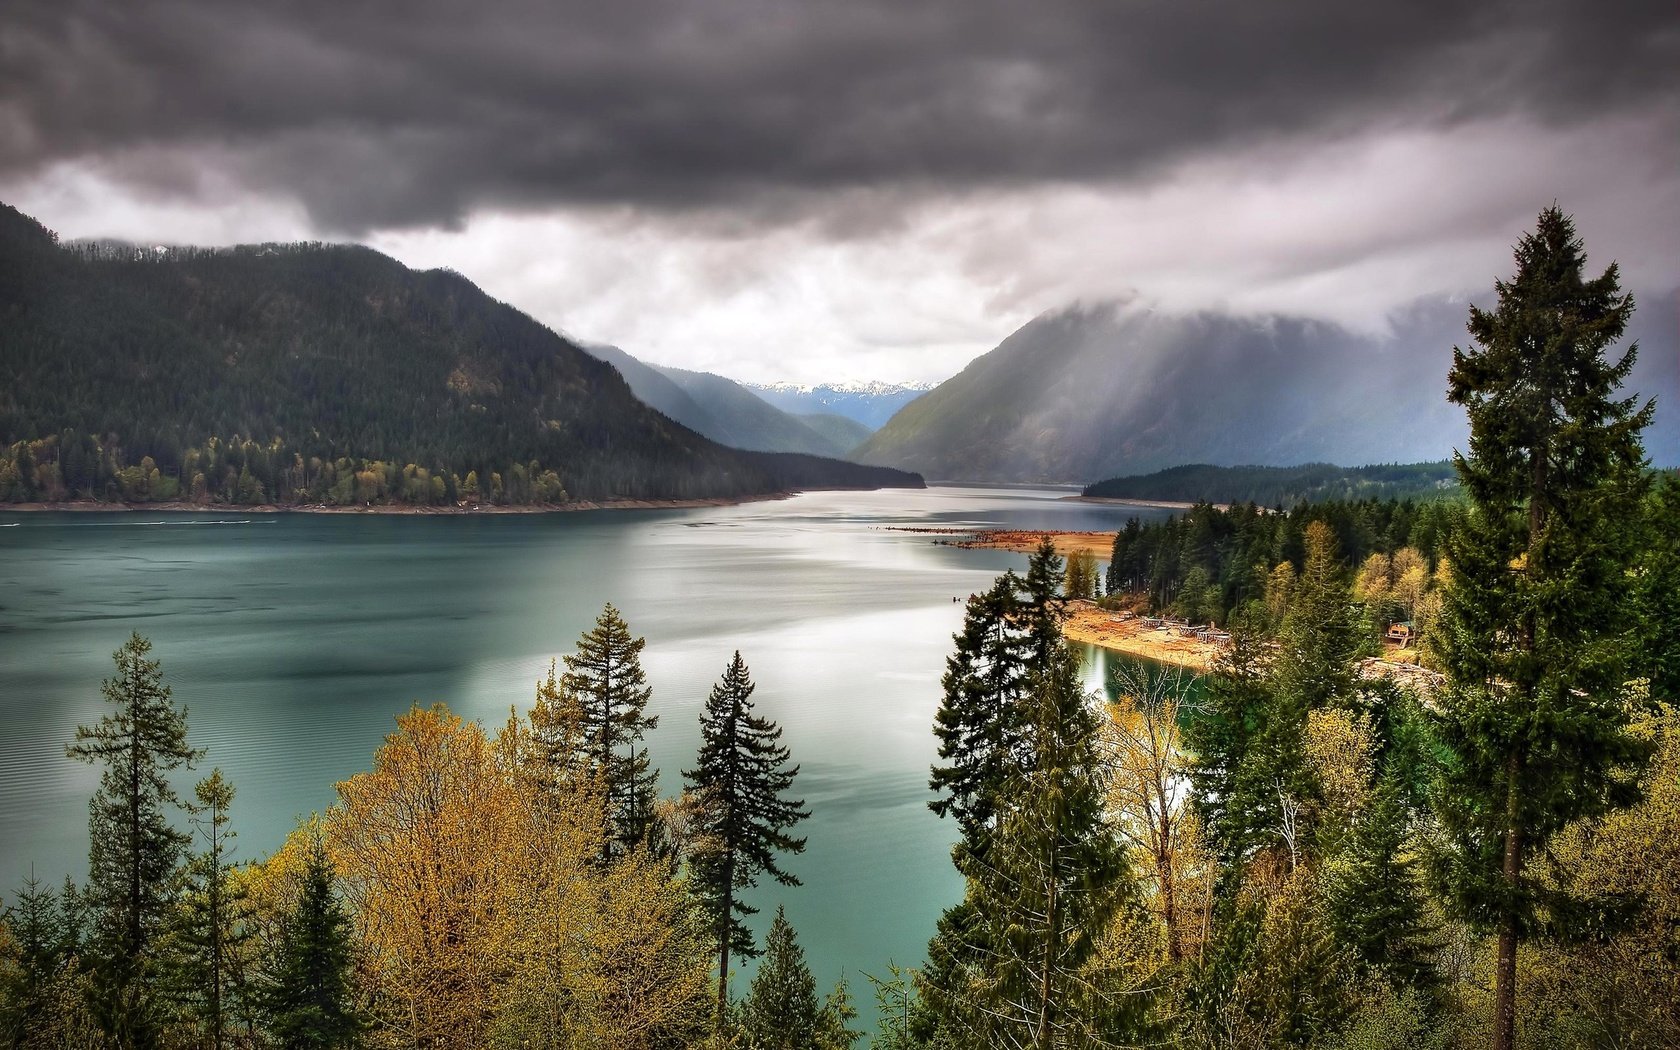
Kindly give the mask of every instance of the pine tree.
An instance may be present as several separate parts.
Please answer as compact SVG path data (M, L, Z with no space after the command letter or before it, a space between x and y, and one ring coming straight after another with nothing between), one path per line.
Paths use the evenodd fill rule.
M1369 970L1384 972L1400 984L1431 989L1441 980L1432 958L1439 945L1427 917L1415 858L1408 839L1410 821L1400 786L1392 775L1379 778L1374 797L1340 855L1330 863L1325 890L1327 915L1338 942L1350 950L1356 962Z
M93 727L79 726L67 753L80 761L105 763L99 788L90 803L90 864L88 898L95 915L94 974L94 1011L102 1027L119 1047L135 1048L155 1046L158 1033L157 998L153 993L157 966L156 941L169 915L171 884L189 837L170 825L166 808L181 805L166 776L170 771L193 764L201 755L186 744L186 714L172 705L169 688L162 683L160 661L148 659L151 643L136 634L113 654L118 674L101 685L106 700L117 707Z
M1635 558L1636 516L1645 483L1640 435L1654 408L1617 395L1634 362L1636 347L1611 364L1604 353L1622 335L1633 309L1632 297L1621 294L1614 263L1599 278L1584 278L1585 255L1571 219L1553 205L1516 247L1516 276L1498 284L1494 310L1470 309L1471 349L1455 349L1448 397L1468 410L1471 453L1455 460L1470 510L1447 544L1454 574L1444 600L1440 651L1450 684L1441 697L1440 736L1448 752L1436 806L1446 836L1437 872L1456 913L1477 927L1497 931L1494 1047L1509 1050L1514 1045L1518 948L1548 903L1526 869L1563 825L1631 802L1646 749L1629 734L1625 684L1630 669L1629 572Z
M1007 785L1008 809L1002 814L996 836L984 854L958 850L958 866L968 880L973 907L983 931L985 958L978 979L967 989L975 1008L971 1040L984 1046L1048 1048L1106 1044L1117 1034L1104 1029L1128 1014L1127 1004L1107 1001L1084 969L1119 910L1131 902L1134 886L1125 853L1103 810L1105 794L1097 748L1097 717L1081 686L1078 657L1064 646L1055 651L1048 674L1035 677L1027 739L1032 759Z
M934 733L939 742L939 757L948 764L933 767L928 788L941 796L928 804L938 816L953 816L966 843L977 849L995 820L999 794L1009 771L1018 761L1021 735L1021 699L1026 690L1027 659L1019 627L1021 582L1013 572L1005 572L988 590L969 599L962 632L954 637L955 651L948 659L943 680L944 698L935 716Z
M228 859L236 833L229 828L229 811L235 791L217 768L194 788L198 804L192 821L205 841L205 851L189 860L185 874L185 890L174 921L168 963L175 998L212 1048L220 1050L228 1044L230 1028L247 1013L244 999L247 988L244 948L250 937L248 903L232 879L232 866Z
M658 717L644 714L651 695L639 658L646 639L632 637L618 610L610 603L605 606L594 627L580 636L575 654L564 657L566 671L559 684L576 696L584 711L583 748L589 767L602 775L607 802L609 834L604 859L610 859L646 842L656 820L657 770L651 768L643 734L657 727Z
M285 926L272 987L266 1001L270 1033L284 1050L325 1050L356 1046L364 1026L353 1005L351 981L352 949L350 921L333 890L333 872L323 844L317 838L309 854L296 907Z
M16 895L15 902L5 908L0 933L0 1046L27 1048L65 1045L59 1037L62 984L66 969L75 962L68 945L59 895L31 875Z
M695 832L697 841L691 852L691 884L717 940L719 964L717 1001L720 1024L727 1008L730 956L756 956L752 934L743 919L757 912L740 897L741 892L755 885L760 874L767 874L783 885L799 885L798 879L778 866L778 852L802 853L806 841L787 834L793 826L810 815L802 801L785 798L799 770L789 765L790 752L780 741L783 730L772 721L754 714L751 696L755 688L738 650L713 689L701 717L702 742L695 769L683 772L691 795L698 800Z
M764 957L742 1003L741 1027L749 1045L756 1050L814 1050L818 1045L822 1011L815 990L814 978L783 909L779 906L767 935Z
M1234 890L1243 867L1259 850L1278 842L1281 779L1297 784L1301 769L1300 725L1272 719L1276 701L1266 665L1267 642L1257 613L1239 613L1231 623L1232 643L1216 661L1208 677L1201 711L1185 727L1186 744L1194 757L1191 772L1195 804L1229 893Z
M1680 472L1670 472L1652 495L1647 507L1648 534L1637 572L1636 592L1641 630L1641 674L1649 678L1653 698L1680 703L1680 631L1675 628L1680 622Z

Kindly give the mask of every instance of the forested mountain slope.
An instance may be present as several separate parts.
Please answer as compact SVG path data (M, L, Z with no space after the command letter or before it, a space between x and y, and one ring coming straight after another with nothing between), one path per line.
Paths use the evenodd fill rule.
M415 272L365 247L311 244L156 250L119 246L57 245L51 233L13 209L0 206L0 442L11 447L0 467L0 499L158 498L147 477L180 497L205 499L354 502L552 501L559 486L572 499L732 497L801 488L920 484L914 477L805 456L765 456L722 447L640 403L613 368L450 271Z
M1318 321L1280 317L1253 319L1209 313L1178 316L1111 304L1045 313L943 384L902 409L855 454L861 462L897 465L937 479L1086 483L1189 463L1279 465L1324 462L1346 465L1441 460L1466 443L1463 415L1444 399L1444 382L1454 345L1466 343L1464 303L1431 300L1397 318L1391 337L1378 339ZM1680 373L1672 298L1643 303L1633 325L1643 347L1629 389L1659 398L1658 420L1646 442L1658 463L1680 456Z

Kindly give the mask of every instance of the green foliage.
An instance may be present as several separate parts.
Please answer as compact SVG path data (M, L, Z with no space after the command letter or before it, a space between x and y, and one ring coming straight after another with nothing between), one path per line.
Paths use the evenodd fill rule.
M1451 685L1440 699L1440 739L1448 751L1435 803L1444 833L1437 877L1455 913L1479 928L1499 930L1495 1046L1512 1046L1517 947L1549 906L1557 923L1562 897L1546 892L1524 873L1528 857L1540 854L1565 824L1627 805L1636 795L1634 779L1648 749L1628 733L1629 701L1624 685L1638 662L1629 643L1638 513L1645 482L1640 434L1653 411L1617 394L1635 359L1633 348L1613 364L1603 355L1624 331L1634 303L1619 290L1616 266L1589 280L1573 222L1553 206L1518 244L1516 277L1499 283L1495 310L1470 309L1471 350L1456 350L1448 396L1468 410L1471 454L1457 463L1471 507L1449 544L1454 580L1445 595L1440 651Z
M231 877L230 855L235 834L228 826L234 790L218 769L196 786L193 822L205 843L205 850L189 859L163 954L168 993L182 1019L204 1043L217 1050L228 1045L230 1032L242 1025L249 1029L255 1013L247 945L251 937L249 902Z
M59 892L52 891L31 875L5 910L0 920L0 1045L18 1050L76 1050L93 1044L100 1037L85 1008L87 985L81 959L84 917L80 894L68 878Z
M778 866L778 852L802 853L806 842L787 833L796 824L810 815L803 802L786 798L799 769L789 765L790 752L780 741L783 730L772 721L754 714L751 699L755 686L738 651L713 688L701 717L702 742L695 769L683 771L686 785L696 803L695 844L690 851L690 884L719 946L719 1019L727 1002L730 954L748 957L758 954L745 918L757 912L739 894L755 885L759 874L767 874L783 885L798 885L798 879Z
M270 1030L282 1050L334 1050L358 1045L364 1024L355 1007L352 986L353 948L350 920L333 890L333 872L324 847L317 837L309 851L296 906L287 923L266 1004Z
M1655 488L1645 508L1646 533L1635 572L1634 597L1637 604L1640 638L1637 673L1649 679L1652 697L1671 702L1680 701L1680 472L1669 472Z
M1281 810L1286 797L1298 800L1311 788L1303 757L1304 710L1282 713L1268 668L1266 636L1254 615L1240 615L1231 623L1232 643L1219 657L1207 678L1202 710L1185 727L1185 738L1194 759L1190 769L1196 806L1223 877L1229 883L1258 852L1280 846Z
M779 906L766 937L764 956L741 1007L741 1028L749 1046L757 1050L813 1050L817 1047L823 1011L816 994L814 979L783 909Z
M1411 545L1433 560L1443 551L1446 530L1460 512L1459 503L1443 500L1424 502L1367 499L1353 502L1300 503L1287 511L1268 512L1250 502L1220 509L1206 503L1197 505L1180 516L1144 524L1132 518L1116 536L1105 583L1108 593L1141 596L1154 611L1172 611L1193 620L1224 623L1246 602L1277 598L1279 619L1286 604L1267 582L1277 568L1287 564L1295 575L1305 570L1307 528L1319 521L1330 528L1336 550L1357 565L1374 553L1390 554Z
M646 639L632 638L627 625L614 605L607 603L593 627L580 636L575 654L563 657L566 668L559 687L577 700L582 712L579 741L581 766L590 775L599 776L606 794L608 838L604 846L606 860L646 843L655 826L658 771L651 767L643 734L657 727L658 717L644 714L651 692L639 660Z
M1028 758L1008 776L1005 789L1008 805L1000 817L995 835L983 853L958 847L953 856L968 885L983 960L958 993L972 1004L963 1016L971 1039L984 1045L1034 1047L1101 1045L1114 1037L1115 1004L1092 990L1101 987L1085 969L1095 956L1100 938L1120 910L1133 902L1133 883L1126 855L1105 815L1096 715L1082 689L1077 656L1062 647L1054 653L1047 674L1035 675L1024 727Z
M118 672L102 684L103 697L116 708L92 727L78 726L68 756L84 762L104 764L99 787L90 803L90 852L87 902L94 915L95 940L89 947L94 964L94 1014L109 1037L123 1047L150 1047L158 1041L161 1002L156 992L158 962L157 943L170 916L172 883L189 837L171 825L167 810L180 805L167 774L196 761L202 754L186 746L186 711L175 708L148 641L135 634L112 655Z
M1200 464L1177 466L1146 475L1112 478L1086 486L1082 493L1085 497L1198 503L1253 504L1261 506L1292 506L1302 503L1342 502L1376 500L1428 499L1455 492L1459 483L1450 461L1410 464L1385 464L1351 468L1319 463L1288 467L1248 466L1223 467Z
M885 980L864 974L873 987L877 1014L877 1029L870 1041L870 1050L920 1050L926 1045L916 1035L915 1021L924 1011L916 995L914 973L900 967L889 961Z
M1019 747L1022 732L1020 701L1027 688L1027 641L1022 625L1022 581L1012 572L1005 572L989 589L968 599L962 632L954 636L955 650L947 660L943 683L944 696L934 720L934 733L939 742L939 756L946 764L933 767L928 787L939 796L928 805L937 815L953 817L965 842L978 849L995 822L999 794Z

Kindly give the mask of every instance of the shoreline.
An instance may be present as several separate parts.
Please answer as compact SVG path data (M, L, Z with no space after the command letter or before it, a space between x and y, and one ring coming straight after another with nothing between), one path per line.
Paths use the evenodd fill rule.
M251 505L199 504L178 501L154 503L103 503L91 501L71 501L0 504L0 513L190 513L213 514L286 514L440 516L550 514L605 510L662 510L722 507L790 499L799 494L793 491L743 496L663 500L637 499L568 502L564 504L530 505L421 506L393 504L359 506L255 504Z
M1117 533L1113 531L1072 531L1013 529L985 529L959 526L947 527L920 527L898 526L889 530L940 537L932 540L933 544L964 549L995 549L1030 554L1036 551L1043 537L1049 537L1058 555L1064 558L1073 553L1089 553L1102 562L1109 561Z
M1177 636L1165 628L1152 629L1140 618L1121 620L1113 613L1086 602L1076 602L1061 626L1064 637L1071 641L1092 645L1111 651L1201 673L1209 671L1224 647L1213 643Z
M1180 510L1190 510L1199 504L1194 502L1108 497L1092 497L1081 495L1061 497L1068 501L1104 505L1134 506L1145 508ZM1210 504L1215 510L1226 511L1230 509L1230 504L1216 504Z

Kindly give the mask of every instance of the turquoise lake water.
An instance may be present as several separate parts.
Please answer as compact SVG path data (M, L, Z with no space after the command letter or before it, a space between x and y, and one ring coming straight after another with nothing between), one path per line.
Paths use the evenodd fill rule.
M824 989L844 972L864 1007L870 992L860 973L919 963L938 914L962 892L948 855L953 829L925 808L940 677L965 597L1026 556L946 547L892 526L1108 529L1167 512L1072 502L1060 491L939 487L922 491L819 493L727 508L491 516L55 514L0 514L0 895L9 896L31 870L50 883L86 872L86 809L98 771L63 757L76 726L103 716L99 684L112 670L110 654L135 630L151 639L175 698L189 709L190 739L234 782L238 857L257 858L277 846L299 818L334 802L333 783L365 768L398 712L437 700L492 727L531 702L536 681L611 600L648 644L643 657L660 723L649 746L672 794L699 741L698 716L707 692L737 648L751 668L759 711L781 723L800 773L796 788L815 814L798 829L810 846L786 865L805 885L760 887L752 899L767 912L784 903ZM1094 689L1104 681L1104 655L1087 649L1087 678Z

